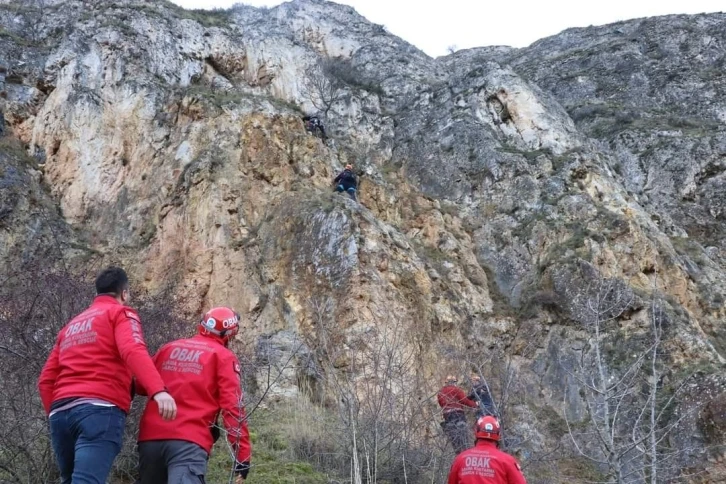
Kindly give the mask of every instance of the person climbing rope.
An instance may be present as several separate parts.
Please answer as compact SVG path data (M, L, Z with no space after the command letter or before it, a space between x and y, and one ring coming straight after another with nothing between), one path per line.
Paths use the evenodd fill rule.
M475 428L475 434L476 442L474 447L464 451L457 456L452 464L448 478L447 484L527 484L519 465L514 457L498 449L501 429L498 420L492 416L483 416L478 419Z
M356 193L358 184L357 177L353 170L353 166L351 164L347 164L342 172L338 174L334 180L335 188L336 192L347 192L351 198L356 202L357 198Z
M472 373L470 378L472 386L470 393L468 396L469 399L477 402L478 406L476 417L479 418L486 415L496 416L494 405L488 386L478 373Z
M438 402L441 408L444 421L442 424L443 429L452 446L457 454L465 450L468 446L470 430L467 429L467 424L465 408L477 408L478 406L476 402L468 398L463 390L457 386L458 380L454 375L448 375L445 380L445 385L439 391L437 396Z

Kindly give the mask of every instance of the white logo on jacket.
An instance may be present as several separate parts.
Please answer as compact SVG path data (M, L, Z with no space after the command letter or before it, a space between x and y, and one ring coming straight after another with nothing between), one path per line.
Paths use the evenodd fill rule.
M170 359L185 362L190 362L199 363L200 358L204 353L204 351L198 350L192 350L178 347L173 349L169 357Z
M490 468L490 459L491 458L487 457L467 456L465 462L468 467L486 468Z
M88 332L92 330L92 323L94 318L92 318L82 321L74 323L68 326L65 333L65 338L76 334Z

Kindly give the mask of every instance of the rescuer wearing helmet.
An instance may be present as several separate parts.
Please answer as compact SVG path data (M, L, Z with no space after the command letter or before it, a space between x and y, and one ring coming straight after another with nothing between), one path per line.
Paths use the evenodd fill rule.
M478 406L476 402L467 398L466 394L461 388L457 386L458 380L454 375L448 375L445 379L445 385L438 391L437 398L439 404L442 409L442 414L444 421L442 425L445 433L457 454L467 448L470 441L470 427L468 427L465 411L466 408L477 408Z
M199 324L197 335L191 338L172 341L161 348L154 358L155 365L170 392L177 398L178 406L177 420L168 423L158 417L154 402L149 401L140 422L139 449L140 483L144 484L204 482L208 458L219 431L215 426L220 414L230 446L235 450L236 483L245 480L250 468L251 448L240 380L240 366L236 355L227 347L229 342L239 331L239 315L229 308L219 307L208 311Z
M515 458L506 453L499 450L498 445L501 429L498 420L493 416L486 415L479 418L475 426L476 446L466 450L458 455L453 462L448 479L448 484L526 484L526 481Z

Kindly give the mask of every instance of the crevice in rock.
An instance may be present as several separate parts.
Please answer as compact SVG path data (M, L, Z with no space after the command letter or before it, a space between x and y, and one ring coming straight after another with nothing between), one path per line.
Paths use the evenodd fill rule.
M508 109L506 105L499 99L497 95L492 95L487 98L487 104L491 112L494 116L494 120L496 124L503 124L508 122L512 119Z
M211 56L209 56L204 59L206 64L218 75L224 78L231 84L234 86L235 84L230 73L225 70L224 67Z

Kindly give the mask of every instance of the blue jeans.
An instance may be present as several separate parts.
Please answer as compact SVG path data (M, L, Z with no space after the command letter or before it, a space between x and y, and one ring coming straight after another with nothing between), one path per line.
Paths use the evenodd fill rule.
M50 418L50 428L52 445L60 471L62 484L105 484L115 458L121 450L126 414L117 407L105 407L83 404L55 414Z
M483 416L488 415L497 417L491 397L487 396L477 400L478 406L476 413L476 417L477 419Z
M356 188L352 187L348 187L346 188L343 184L339 184L336 188L336 192L347 192L352 199L356 201Z

